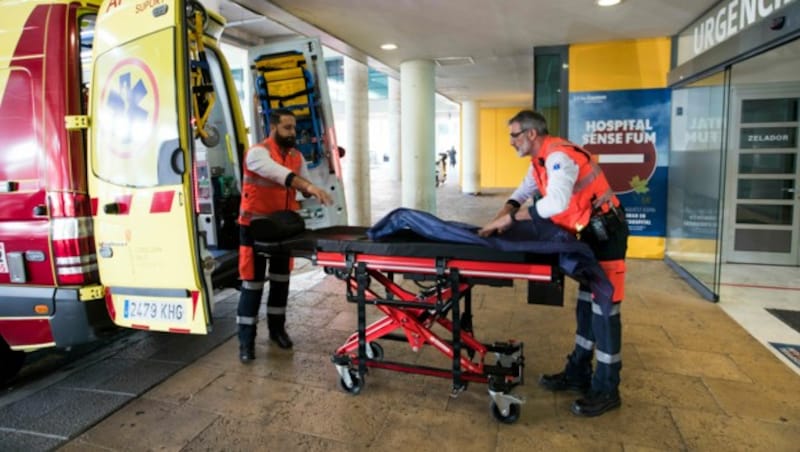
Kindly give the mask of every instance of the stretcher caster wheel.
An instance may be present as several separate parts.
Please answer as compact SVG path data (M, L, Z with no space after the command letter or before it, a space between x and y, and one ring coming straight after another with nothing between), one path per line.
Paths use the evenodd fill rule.
M508 406L508 412L505 414L501 411L497 404L493 401L491 403L491 411L494 418L498 421L507 424L512 424L516 422L519 418L521 411L520 404L513 403Z
M340 387L345 391L353 395L356 395L360 393L362 389L364 384L363 380L359 377L357 369L348 369L348 373L351 386L348 386L348 383L344 377L340 378Z
M377 361L383 361L384 357L384 349L379 343L369 342L368 358Z

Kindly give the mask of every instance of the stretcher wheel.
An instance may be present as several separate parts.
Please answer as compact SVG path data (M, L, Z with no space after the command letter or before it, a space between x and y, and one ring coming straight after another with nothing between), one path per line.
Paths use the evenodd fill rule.
M353 384L352 387L348 387L343 377L339 379L340 387L345 391L353 395L358 395L363 387L364 383L358 373L357 369L348 369L349 376Z
M378 361L383 361L384 357L384 350L382 346L378 343L374 342L370 342L369 347L371 348L372 356L371 360Z
M491 411L493 416L496 420L506 424L512 424L516 422L519 418L521 412L521 408L519 404L514 403L509 405L509 411L507 415L503 415L497 405L493 400L491 403Z

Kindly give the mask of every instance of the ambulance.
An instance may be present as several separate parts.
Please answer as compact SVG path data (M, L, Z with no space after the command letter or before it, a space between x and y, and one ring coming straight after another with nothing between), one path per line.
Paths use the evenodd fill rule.
M52 347L67 347L91 341L113 328L106 310L96 259L86 173L86 135L81 131L65 126L86 113L92 40L99 1L51 0L0 0L0 153L0 382L13 377L22 366L26 352Z
M89 140L88 177L98 266L110 317L118 326L154 331L206 335L213 326L214 275L238 276L238 219L243 156L249 141L232 73L217 44L224 27L223 18L206 10L200 2L175 0L139 1L107 0L100 8L96 24L89 113L83 122ZM268 130L266 119L271 108L293 108L298 118L298 146L305 155L314 184L328 188L336 200L333 206L321 206L314 200L302 200L301 212L309 228L345 223L346 217L336 142L327 94L327 78L319 44L316 40L304 40L285 45L259 47L250 51L253 85L260 87L251 96L254 114L252 140L261 140Z

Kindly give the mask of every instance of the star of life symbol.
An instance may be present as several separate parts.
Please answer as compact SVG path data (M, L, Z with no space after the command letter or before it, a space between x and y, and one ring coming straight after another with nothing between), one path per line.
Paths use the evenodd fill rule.
M157 84L152 70L139 58L127 58L117 63L108 74L100 101L102 110L100 120L106 124L101 133L104 137L104 143L118 157L129 158L147 147L156 130L159 102Z
M107 99L107 105L113 114L115 118L121 118L124 122L121 126L120 132L117 136L123 145L129 145L133 142L135 133L138 125L144 124L148 116L148 111L141 107L141 102L149 92L141 78L137 79L133 87L131 82L132 76L130 71L121 75L118 79L118 86L116 90L112 88Z

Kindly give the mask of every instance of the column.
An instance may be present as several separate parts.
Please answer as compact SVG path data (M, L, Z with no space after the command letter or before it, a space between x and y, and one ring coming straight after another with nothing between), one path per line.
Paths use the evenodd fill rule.
M346 150L346 155L342 162L345 194L348 214L348 224L356 226L371 226L370 188L369 129L368 88L368 66L344 56L345 114L347 131L344 146Z
M392 181L401 181L401 144L400 113L400 82L392 77L388 77L388 122L389 140L387 154L389 158L388 167L388 178Z
M430 60L410 60L400 64L401 91L401 150L402 206L436 214L435 177L435 94L434 63Z
M460 155L462 168L462 193L469 194L480 194L480 175L478 150L479 136L479 117L477 101L464 101L462 104L462 123L461 127L462 139L462 150Z

